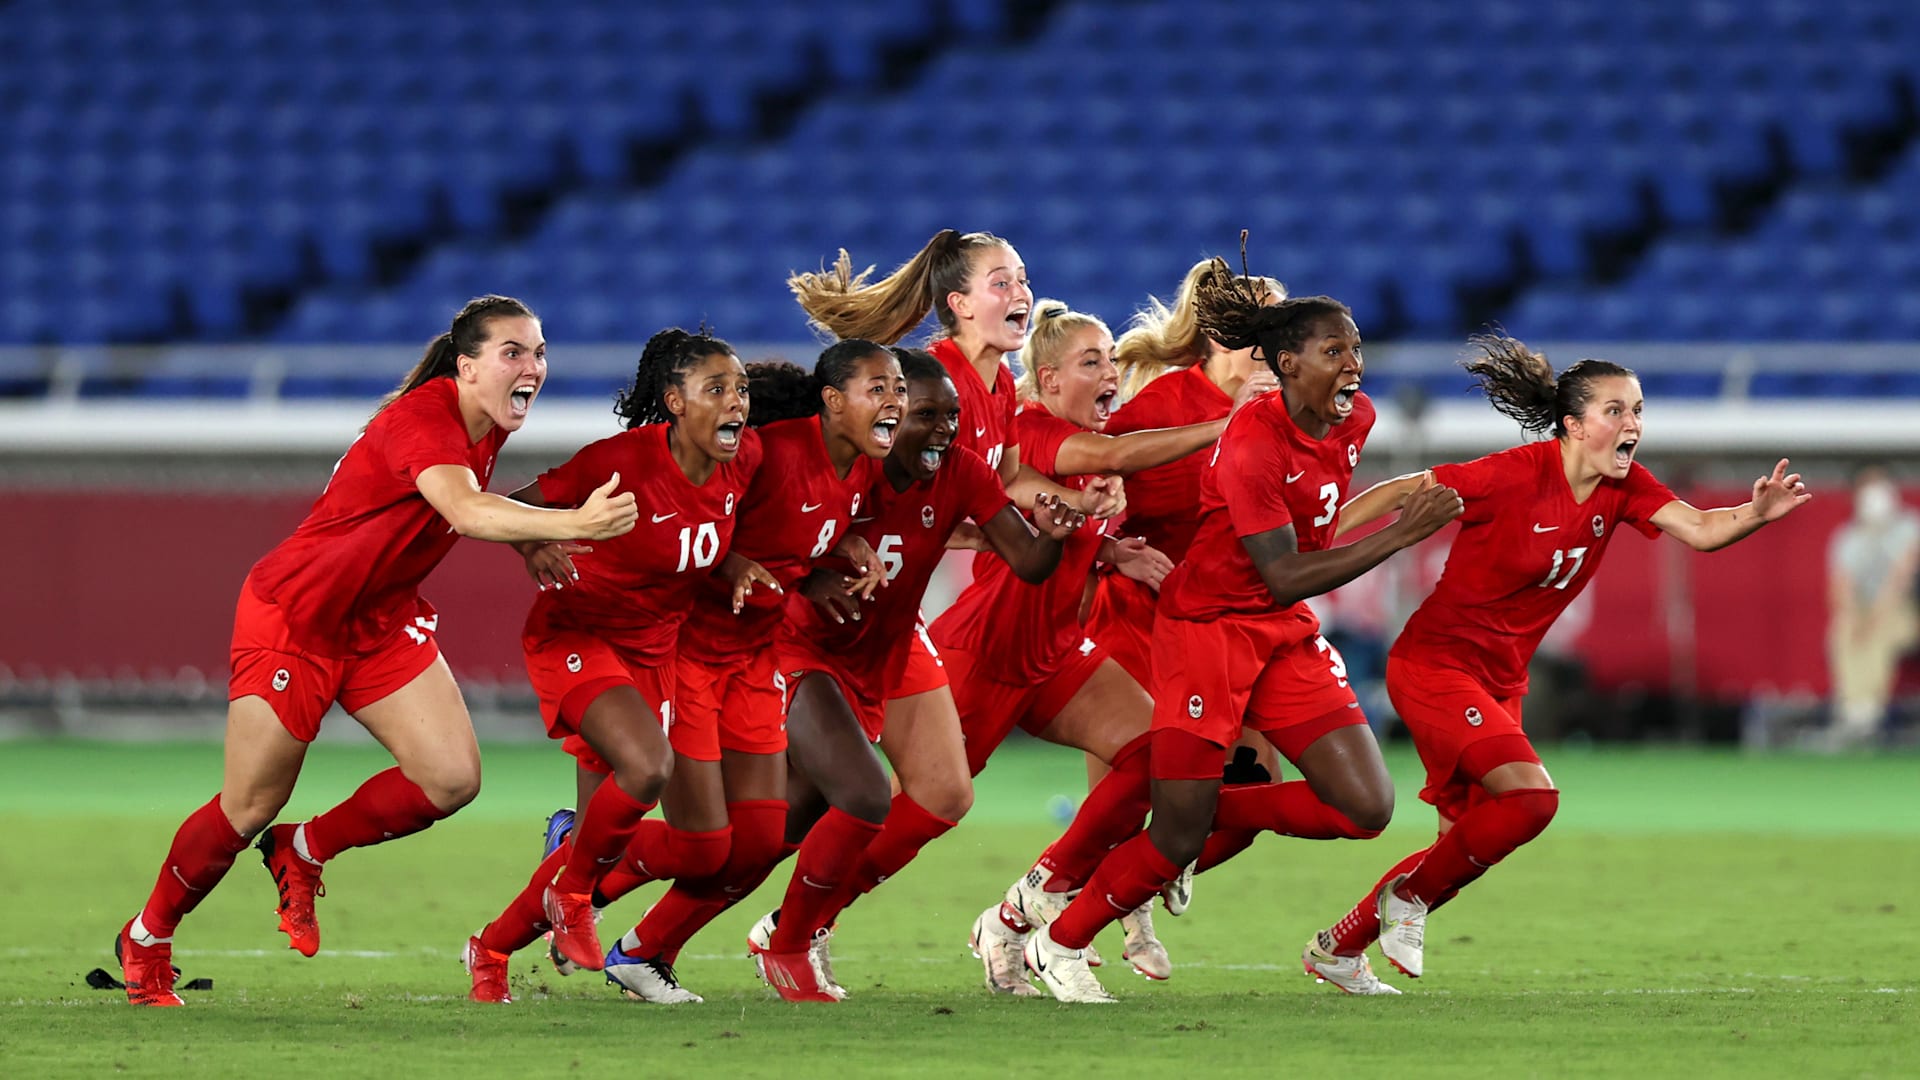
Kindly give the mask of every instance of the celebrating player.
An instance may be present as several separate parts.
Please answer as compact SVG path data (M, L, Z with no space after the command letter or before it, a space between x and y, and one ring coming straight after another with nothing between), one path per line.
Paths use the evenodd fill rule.
M617 494L618 474L583 481L579 507L563 510L530 507L484 490L504 440L522 425L547 373L541 323L523 303L491 295L468 303L373 417L336 466L328 485L295 533L255 564L242 587L236 612L223 785L219 795L189 816L177 832L145 906L122 930L114 943L130 1002L176 1007L170 949L177 924L217 885L253 835L279 891L278 915L292 947L311 957L320 946L313 906L325 862L341 852L417 833L469 803L480 787L479 755L467 709L434 639L438 618L417 587L462 535L503 542L616 537L633 528L637 514L632 493ZM324 713L335 700L392 753L397 766L372 777L343 803L302 824L267 827L288 799Z
M784 902L751 935L750 944L768 982L787 1000L837 1000L844 996L825 963L825 939L837 915L853 899L905 864L893 851L906 836L916 852L923 843L919 818L934 817L948 828L971 804L971 786L959 724L939 661L919 642L918 606L955 526L968 518L979 525L987 543L1023 582L1043 582L1061 559L1061 544L1085 519L1044 493L1038 497L1046 535L1038 535L1010 502L997 476L975 453L952 445L964 418L957 392L944 368L923 351L896 349L908 386L908 403L880 484L857 531L875 550L889 578L887 591L865 606L840 588L841 574L816 571L807 584L824 606L794 594L779 639L780 668L789 686L789 841L804 835ZM894 712L887 699L937 693L950 702L945 710ZM867 744L881 741L902 788L894 797L886 773Z
M606 955L607 977L643 1000L688 1000L692 996L677 984L671 965L692 935L760 883L787 852L785 683L772 648L784 611L784 594L830 554L852 564L857 592L868 596L885 575L869 544L847 530L871 498L900 419L904 390L898 361L888 350L870 341L848 340L825 348L811 376L791 365L753 365L756 416L779 418L758 428L763 460L737 510L742 522L727 560L749 559L763 566L778 586L744 591L739 604L728 580L716 579L694 605L680 634L675 722L717 731L717 751L710 760L678 759L670 788L697 786L706 801L723 802L732 833L726 861L718 871L697 877L679 868L674 885ZM599 900L668 874L652 862L627 860L618 891L603 881ZM859 808L884 814L885 806Z
M1307 971L1350 993L1394 993L1371 974L1364 950L1377 938L1389 962L1411 978L1421 976L1427 915L1548 827L1560 795L1521 728L1528 662L1550 625L1589 583L1620 523L1653 537L1664 531L1701 552L1725 548L1812 498L1785 459L1753 485L1751 501L1736 507L1701 511L1678 498L1633 458L1644 434L1642 390L1632 370L1601 360L1581 360L1556 376L1545 358L1508 337L1484 336L1471 340L1477 355L1466 364L1494 406L1531 434L1553 436L1457 465L1436 465L1431 478L1460 492L1466 508L1439 583L1410 619L1389 653L1387 690L1428 771L1421 797L1439 811L1439 839L1396 863L1344 918L1309 941L1302 958ZM1364 524L1398 505L1427 481L1419 474L1378 484L1343 510L1342 530Z
M567 843L546 857L516 901L468 942L465 953L475 1001L508 1003L507 958L548 926L578 924L580 896L590 896L604 871L619 860L673 772L675 755L706 761L718 760L717 731L674 717L674 644L696 592L728 552L740 503L760 459L759 439L744 427L750 398L747 372L726 341L672 328L653 335L641 354L634 379L614 405L628 430L590 445L512 496L538 507L578 503L595 477L616 471L649 514L630 534L592 549L579 545L549 545L528 555L541 591L527 619L522 642L547 729L596 781ZM718 870L728 850L724 808L669 799L666 822L648 835L699 876ZM560 957L576 966L599 971L603 954L577 934L556 939ZM755 564L745 562L742 580L773 581Z
M1202 519L1186 559L1163 586L1156 623L1150 827L1107 854L1072 904L1024 944L1025 965L1057 999L1078 1002L1112 1001L1090 970L1085 952L1096 932L1119 915L1143 905L1197 856L1213 827L1255 828L1319 838L1375 836L1392 815L1392 785L1337 654L1317 633L1318 622L1305 600L1346 583L1433 532L1459 513L1459 496L1440 486L1410 496L1398 522L1355 544L1330 549L1341 499L1373 422L1373 406L1360 389L1364 368L1358 331L1346 306L1326 297L1295 298L1267 306L1264 290L1228 274L1223 264L1199 289L1201 327L1228 348L1255 347L1281 382L1281 391L1254 398L1232 416L1202 479ZM1259 728L1307 779L1290 783L1220 787L1225 754L1244 726Z

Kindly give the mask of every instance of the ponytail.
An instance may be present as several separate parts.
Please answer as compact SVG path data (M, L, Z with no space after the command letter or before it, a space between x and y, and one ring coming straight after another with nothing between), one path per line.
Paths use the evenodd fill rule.
M457 362L460 355L476 356L488 338L491 320L504 317L538 318L525 304L514 298L491 294L470 300L455 317L450 328L429 342L422 358L396 388L381 401L374 412L376 416L394 401L434 379L457 375Z
M937 317L944 335L951 335L957 323L946 298L953 292L965 292L971 280L973 253L984 248L1007 246L1005 241L985 231L963 234L949 228L936 233L917 254L880 281L868 284L873 265L854 275L850 255L842 248L832 268L791 274L787 284L814 328L832 337L865 339L885 345L897 344L932 312Z
M1495 410L1512 419L1529 435L1565 437L1564 417L1583 416L1592 396L1592 383L1601 377L1634 377L1633 370L1607 360L1581 359L1556 377L1546 356L1531 350L1523 343L1498 332L1471 336L1467 345L1476 354L1461 362Z

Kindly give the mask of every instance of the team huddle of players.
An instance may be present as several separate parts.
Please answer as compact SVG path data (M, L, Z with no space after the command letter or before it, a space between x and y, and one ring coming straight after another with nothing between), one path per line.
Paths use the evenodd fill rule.
M793 858L784 898L748 935L758 972L786 1000L841 1001L829 954L835 922L967 813L974 777L1013 728L1084 750L1104 767L1068 829L974 922L970 942L992 992L1106 1003L1093 936L1120 921L1124 962L1154 980L1172 973L1151 909L1185 912L1195 876L1245 850L1262 830L1303 838L1374 838L1392 815L1392 784L1343 666L1308 603L1457 521L1445 573L1390 650L1386 687L1419 752L1441 828L1435 843L1400 860L1301 953L1305 971L1348 993L1393 993L1366 958L1372 943L1407 977L1420 977L1428 914L1549 824L1559 795L1520 725L1528 660L1548 627L1590 580L1618 524L1709 551L1735 541L1812 497L1782 460L1740 507L1696 510L1636 463L1643 399L1632 371L1592 359L1558 371L1507 337L1475 337L1467 366L1493 405L1543 440L1349 492L1373 419L1359 332L1347 307L1208 260L1190 270L1171 306L1153 302L1118 341L1099 318L1035 298L1013 245L990 234L944 231L882 281L840 262L789 281L811 322L834 338L809 372L785 363L744 365L723 339L673 328L652 336L615 410L625 426L505 497L485 491L500 444L523 423L547 371L540 321L518 300L487 296L468 304L349 448L305 522L251 570L236 609L225 776L220 793L181 824L145 905L114 941L130 1001L175 1006L174 929L251 843L277 882L281 928L305 956L318 951L322 865L340 852L409 835L458 810L478 791L478 746L417 586L461 535L516 545L540 589L521 636L543 722L578 764L578 811L554 816L545 860L463 951L475 1001L509 1002L508 957L545 934L556 971L593 970L640 1001L698 1002L673 967L691 937ZM397 764L308 822L275 824L323 714L336 700L392 752ZM927 624L919 603L948 548L974 549L974 578L951 608ZM670 883L636 926L604 946L597 926L607 905L654 880ZM926 350L898 345L931 311L940 329Z

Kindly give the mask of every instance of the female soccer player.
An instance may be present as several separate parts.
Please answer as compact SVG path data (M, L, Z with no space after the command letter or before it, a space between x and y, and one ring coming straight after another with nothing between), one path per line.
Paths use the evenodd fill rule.
M840 574L816 572L807 583L824 607L798 595L790 597L777 651L789 689L789 841L803 837L784 902L749 939L768 984L789 1000L837 1000L844 996L825 967L825 938L838 913L856 896L899 868L880 839L897 814L928 816L928 806L956 821L972 800L958 715L916 714L903 723L886 701L946 689L946 674L919 640L918 606L956 524L970 519L979 525L987 543L1023 582L1043 582L1061 560L1061 544L1085 519L1044 493L1038 497L1045 534L1038 534L1010 502L997 476L975 453L952 445L964 418L957 391L944 368L923 351L896 349L908 386L908 404L866 519L854 528L875 550L889 578L886 593L865 607L839 587ZM898 797L868 743L881 743L901 783Z
M1047 491L1094 519L1116 517L1124 508L1124 488L1118 478L1099 477L1077 489L1060 486L1023 464L1012 431L1018 396L1005 357L1025 347L1034 302L1024 263L1010 243L985 231L965 234L949 229L938 232L915 256L879 282L866 283L872 267L856 276L844 248L831 271L794 274L789 287L814 324L835 337L872 339L889 345L900 341L932 312L940 328L927 350L946 367L957 388L966 422L954 444L978 454L998 473L1016 505L1031 510L1035 495Z
M1653 538L1663 531L1701 552L1725 548L1812 498L1785 459L1753 485L1751 501L1736 507L1701 511L1679 499L1633 458L1644 433L1641 390L1633 371L1603 360L1581 360L1556 376L1545 358L1506 336L1473 338L1477 355L1466 364L1494 406L1529 433L1553 435L1463 464L1435 466L1432 479L1459 491L1466 508L1439 583L1410 619L1389 653L1386 687L1428 770L1421 797L1439 811L1439 839L1396 863L1344 918L1309 941L1302 956L1306 971L1350 993L1394 993L1371 974L1364 950L1377 938L1390 963L1411 978L1422 975L1426 916L1547 827L1560 796L1521 727L1528 663L1549 626L1587 585L1622 522ZM1393 508L1425 480L1415 475L1386 482L1357 497L1343 515L1342 529L1360 526Z
M984 963L990 988L1013 993L1023 984L1010 960L1019 936L1063 906L1065 896L1049 874L1085 862L1088 872L1106 849L1137 830L1147 803L1146 733L1152 714L1151 699L1079 624L1080 605L1096 560L1156 587L1172 564L1142 541L1104 536L1102 525L1069 539L1059 570L1040 586L1014 579L1003 561L984 556L975 559L975 579L929 629L947 667L966 740L969 769L975 775L1016 725L1050 741L1089 751L1116 770L1091 791L1070 829L1039 868L1009 889L1007 904L977 919L970 944ZM1093 474L1129 473L1178 459L1213 442L1226 420L1112 436L1101 433L1113 409L1118 383L1112 335L1100 320L1053 301L1041 301L1024 359L1029 368L1019 391L1027 402L1013 428L1021 455L1051 481ZM1170 969L1145 910L1129 913L1127 956L1149 977L1164 978Z
M294 534L255 564L242 587L236 614L223 785L219 795L191 815L178 830L143 910L124 927L114 942L130 1002L177 1007L170 947L178 923L216 886L253 835L278 888L280 924L294 949L312 957L320 944L313 908L324 862L343 851L417 833L471 801L479 787L479 754L466 708L433 638L438 618L417 587L462 535L503 542L616 537L633 528L637 512L632 494L616 494L617 473L584 487L579 508L550 511L485 492L500 446L524 421L547 372L540 320L517 299L489 295L468 303L346 450L327 487ZM393 754L397 766L371 778L343 803L302 824L266 827L285 804L324 713L336 699Z
M736 510L760 461L759 439L745 428L750 393L747 372L726 341L675 328L656 333L645 345L632 382L614 404L628 430L590 445L512 496L535 506L565 506L580 501L593 477L616 471L648 512L648 521L592 552L537 553L558 559L534 572L542 588L526 621L522 642L546 727L597 781L565 846L550 854L507 910L469 941L464 955L473 981L472 1000L507 1003L507 957L536 937L544 925L563 926L593 915L578 912L579 896L591 894L603 871L618 861L668 782L676 755L717 761L717 732L674 721L674 664L676 637L697 592L727 553L737 522ZM651 836L700 876L716 871L727 856L725 805L669 799L666 823ZM602 969L600 951L578 951L582 933L559 940L560 956L578 968ZM755 564L743 562L744 573L770 585L773 580Z
M1225 273L1225 267L1200 290L1201 326L1229 349L1254 346L1280 379L1281 391L1254 398L1234 414L1202 478L1202 520L1187 557L1162 588L1156 624L1150 827L1108 853L1073 903L1025 942L1025 965L1060 1001L1111 1002L1090 970L1085 952L1099 928L1149 900L1198 855L1212 828L1261 828L1307 837L1371 837L1385 827L1391 815L1392 786L1338 656L1317 633L1318 622L1304 600L1344 584L1440 528L1460 511L1452 490L1433 486L1410 496L1398 522L1351 546L1329 548L1344 491L1373 421L1373 407L1360 388L1364 368L1358 332L1346 306L1326 297L1296 298L1265 306L1263 292ZM1224 756L1244 725L1259 728L1307 779L1297 782L1220 788Z
M761 882L785 853L787 734L785 728L786 681L779 671L773 647L788 590L830 554L853 565L856 591L867 595L884 580L884 569L869 545L848 530L854 519L864 516L900 419L904 390L898 362L888 350L868 340L839 341L822 352L811 377L790 365L754 365L755 414L780 418L758 428L763 460L737 510L742 521L727 559L749 559L763 566L779 587L750 590L736 609L731 584L719 579L696 601L679 638L676 722L718 731L715 761L679 761L671 785L694 784L723 798L732 831L727 859L718 871L701 877L682 874L636 926L607 952L608 978L649 1001L689 994L673 978L671 964L691 935ZM623 890L647 879L628 875ZM650 878L667 876L649 862ZM884 806L859 808L884 815Z

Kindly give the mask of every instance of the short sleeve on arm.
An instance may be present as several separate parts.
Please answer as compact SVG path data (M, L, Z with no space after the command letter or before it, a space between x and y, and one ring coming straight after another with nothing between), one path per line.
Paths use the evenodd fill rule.
M1291 456L1287 445L1269 425L1250 421L1230 428L1218 443L1217 456L1212 466L1216 486L1227 509L1235 535L1243 538L1291 525L1293 518L1284 501L1284 486L1278 479L1286 470Z
M1624 496L1620 518L1650 538L1657 537L1661 531L1650 520L1660 509L1677 499L1676 495L1643 466L1634 461L1630 466L1628 475L1624 482Z

